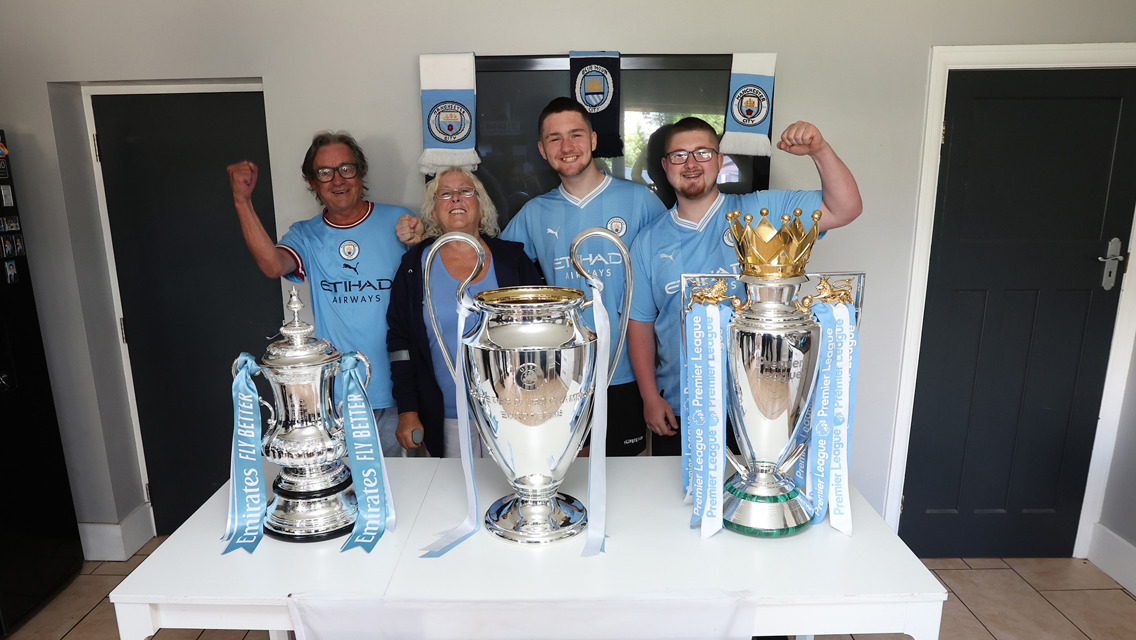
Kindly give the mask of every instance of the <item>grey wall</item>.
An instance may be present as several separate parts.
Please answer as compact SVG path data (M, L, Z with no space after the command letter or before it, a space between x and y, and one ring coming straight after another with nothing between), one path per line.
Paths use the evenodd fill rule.
M118 372L117 355L102 348L114 326L103 297L108 289L100 239L91 233L85 186L64 182L82 151L57 138L69 124L53 122L51 106L71 120L66 86L49 91L50 83L255 77L263 80L279 230L314 213L313 203L294 173L312 132L325 128L352 129L372 158L371 196L416 209L422 182L415 168L420 147L417 54L474 50L480 54L563 54L570 50L614 49L627 53L679 53L778 52L776 118L782 125L800 119L816 122L859 179L866 207L863 218L819 245L810 266L818 270L865 270L868 274L867 306L862 324L858 419L852 452L854 481L877 510L884 507L899 383L900 348L905 322L930 49L935 45L1119 42L1136 40L1136 4L1128 0L923 0L752 0L694 4L672 0L581 1L568 5L522 1L412 3L368 0L315 3L292 0L121 0L112 4L59 0L0 4L0 19L7 27L0 41L0 122L20 156L19 191L50 366L59 409L81 519L113 523L136 495L131 443L121 438L125 392L99 378ZM817 187L815 172L810 161L779 154L773 161L773 187Z

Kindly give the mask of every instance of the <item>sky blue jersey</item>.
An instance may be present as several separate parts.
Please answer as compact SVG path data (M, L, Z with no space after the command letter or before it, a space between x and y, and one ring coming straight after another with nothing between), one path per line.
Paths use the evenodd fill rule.
M350 226L334 226L321 215L293 224L277 246L289 252L298 266L296 271L284 277L293 282L309 281L316 335L327 339L342 353L358 350L370 360L372 370L367 390L373 409L394 406L386 342L387 328L387 309L393 278L406 248L397 238L395 227L398 218L410 210L392 205L369 203L370 209L361 220Z
M631 249L634 282L631 320L654 323L657 355L656 384L677 415L680 409L682 341L681 310L685 302L680 299L682 273L709 273L736 274L740 271L733 239L725 214L736 209L743 215L751 212L757 220L763 207L770 210L769 218L775 227L780 227L780 215L800 207L802 223L807 230L812 224L811 213L821 207L821 191L768 190L745 194L720 194L701 221L694 223L680 219L675 208L639 234ZM744 298L744 287L734 284L729 293Z
M629 248L640 231L665 214L665 207L646 186L605 176L603 182L592 192L582 199L573 197L562 186L529 201L509 223L500 238L523 243L527 255L539 264L548 284L576 288L590 295L586 280L577 273L569 258L569 246L576 235L590 227L604 227L618 234ZM617 249L609 242L600 238L591 238L581 246L581 261L604 283L603 300L611 319L613 336L611 349L618 344L617 332L625 283L623 262ZM635 381L625 346L615 369L611 384L620 384ZM595 328L592 310L588 308L584 314L584 321L591 329Z

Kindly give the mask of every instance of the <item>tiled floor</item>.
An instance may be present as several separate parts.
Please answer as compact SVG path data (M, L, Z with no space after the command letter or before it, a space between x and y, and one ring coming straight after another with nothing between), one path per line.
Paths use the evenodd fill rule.
M1136 598L1087 560L1058 558L1046 559L966 559L949 558L923 560L948 590L939 640L1136 640ZM818 636L817 640L890 640L908 637L903 635Z
M923 560L950 592L945 607L939 640L1136 640L1136 598L1085 559L953 559ZM158 537L127 562L86 562L82 572L55 598L6 640L118 640L113 607L106 595L163 541ZM268 640L267 631L180 630L160 630L153 640ZM817 636L816 640L897 640L908 636L898 635Z

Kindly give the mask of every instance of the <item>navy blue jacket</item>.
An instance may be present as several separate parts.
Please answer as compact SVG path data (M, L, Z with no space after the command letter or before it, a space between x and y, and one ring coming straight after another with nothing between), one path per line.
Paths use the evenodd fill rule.
M435 379L426 326L423 315L424 302L422 268L422 254L436 239L430 238L405 252L393 282L387 315L388 323L387 348L391 355L391 369L392 391L399 413L417 411L425 430L424 443L432 456L442 457L444 449L443 432L444 406L440 384L455 384L449 379L439 381ZM491 254L491 262L499 287L544 284L544 277L524 252L522 244L483 235ZM399 356L397 352L405 352L409 357Z

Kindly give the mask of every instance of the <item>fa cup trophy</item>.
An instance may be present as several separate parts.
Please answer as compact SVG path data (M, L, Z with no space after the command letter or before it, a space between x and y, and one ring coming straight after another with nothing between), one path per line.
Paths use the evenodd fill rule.
M495 462L502 469L516 493L495 501L484 516L485 527L495 535L514 542L539 544L568 538L583 531L587 523L586 511L580 500L557 491L590 429L595 387L610 380L596 380L597 359L609 355L597 353L597 335L583 323L580 313L594 302L579 289L555 286L526 286L492 289L475 295L469 308L464 289L484 264L485 254L479 241L466 233L452 232L440 236L426 255L423 274L425 299L434 330L438 333L435 304L430 295L430 268L438 249L448 242L461 241L472 246L478 258L473 272L457 289L458 304L474 314L472 325L460 340L457 366L441 340L444 356L454 376L463 376L470 416ZM576 237L570 247L572 263L584 279L594 280L576 255L581 242L596 235L612 241L622 256L626 281L618 344L611 354L611 371L623 345L629 308L632 277L627 249L617 235L605 229L592 227Z
M795 300L800 286L807 281L804 270L818 235L819 210L812 215L813 223L807 232L800 221L801 210L795 210L795 218L783 214L779 230L768 221L768 211L763 209L758 223L752 226L753 216L747 213L740 221L738 211L727 213L741 269L740 279L746 290L746 302L734 300L735 314L727 330L728 412L745 466L726 482L722 514L724 527L749 535L771 537L790 535L803 529L813 517L813 507L792 480L792 468L807 448L803 445L792 446L794 430L807 406L817 364L818 323Z
M332 385L340 367L341 354L326 340L314 336L314 327L298 318L303 305L294 288L287 306L294 319L280 328L282 339L270 344L260 362L260 370L272 386L274 406L260 400L269 411L263 442L264 457L282 466L273 486L275 497L268 506L264 524L264 532L279 539L299 542L318 541L350 533L359 512L350 470L343 460L347 450L342 418L332 400ZM366 377L370 377L370 364L362 354L356 354L366 367Z

